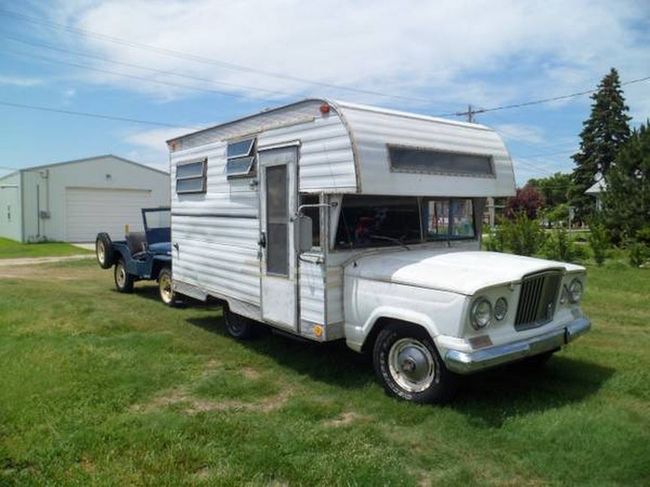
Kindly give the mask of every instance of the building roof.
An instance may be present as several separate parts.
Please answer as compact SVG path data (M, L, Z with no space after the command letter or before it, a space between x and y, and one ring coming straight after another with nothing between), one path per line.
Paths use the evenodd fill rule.
M111 154L105 154L79 159L52 163L40 165L26 167L0 177L2 179L17 172L37 170L64 165L78 163L89 162L100 159L111 158L130 164L153 171L167 175L169 174L169 172L140 163L118 156Z
M605 179L601 179L598 181L588 189L584 192L587 194L600 194L601 192L605 192L607 189L607 185Z

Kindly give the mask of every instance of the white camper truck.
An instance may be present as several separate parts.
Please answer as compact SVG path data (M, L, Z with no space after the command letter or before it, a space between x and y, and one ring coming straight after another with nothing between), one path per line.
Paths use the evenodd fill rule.
M352 350L373 352L375 370L389 394L417 402L436 402L449 398L456 376L524 358L541 362L591 326L579 305L585 281L584 267L532 258L480 251L481 222L487 196L512 196L515 187L511 160L500 136L485 126L326 100L307 100L202 130L168 141L171 155L173 289L178 293L202 300L212 297L223 301L226 326L231 335L245 339L260 322L290 334L318 341L345 340Z

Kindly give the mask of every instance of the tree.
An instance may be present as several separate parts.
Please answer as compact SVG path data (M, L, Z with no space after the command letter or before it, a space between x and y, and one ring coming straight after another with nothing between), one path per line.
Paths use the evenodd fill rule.
M621 240L642 238L642 233L650 230L650 128L647 122L635 131L620 151L606 178L607 188L603 196L605 223L615 242L620 242Z
M524 214L530 219L535 219L539 210L544 204L544 199L540 192L533 186L527 183L523 188L518 188L516 191L516 195L508 200L506 204L506 216L511 219L515 218L517 215Z
M527 184L536 188L544 196L545 207L550 209L559 205L568 203L569 199L568 200L569 191L572 185L572 179L571 174L556 172L554 175L543 178L530 179Z
M612 68L609 74L604 77L598 87L598 91L591 96L593 101L590 116L583 124L583 129L580 135L581 139L579 151L572 156L575 166L572 176L574 185L570 192L570 204L575 207L577 220L585 221L590 217L593 211L593 199L584 192L598 181L600 177L606 177L613 162L620 148L629 137L630 131L628 123L631 118L626 113L629 109L625 103L617 70Z

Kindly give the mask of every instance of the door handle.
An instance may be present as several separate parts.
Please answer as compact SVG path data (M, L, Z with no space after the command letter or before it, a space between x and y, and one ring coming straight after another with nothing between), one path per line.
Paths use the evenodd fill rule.
M260 237L258 241L258 245L262 248L266 248L266 234L265 232L261 232L260 235Z

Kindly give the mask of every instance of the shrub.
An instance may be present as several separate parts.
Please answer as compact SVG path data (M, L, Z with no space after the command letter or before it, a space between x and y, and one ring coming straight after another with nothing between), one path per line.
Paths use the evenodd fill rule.
M545 234L538 221L530 218L524 213L520 213L512 220L508 220L504 221L502 226L503 238L505 244L513 253L521 255L530 256L539 252L545 240Z
M628 243L627 247L629 259L630 264L634 267L640 267L645 261L648 257L648 249L644 243L636 241L633 241Z
M505 248L504 236L504 232L500 226L495 226L490 228L488 236L485 240L485 246L486 250L496 252L504 252Z
M563 228L558 228L546 239L545 246L545 254L547 258L560 261L567 262L573 261L576 255L574 242L571 239L567 231Z
M590 226L590 233L588 238L588 242L593 254L595 262L600 266L605 260L607 251L609 247L609 237L606 228L601 223L595 223Z
M650 245L650 225L646 225L640 229L636 232L636 239L640 242L641 242L647 245Z

